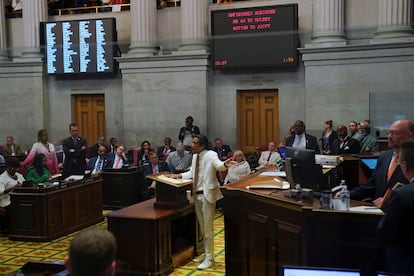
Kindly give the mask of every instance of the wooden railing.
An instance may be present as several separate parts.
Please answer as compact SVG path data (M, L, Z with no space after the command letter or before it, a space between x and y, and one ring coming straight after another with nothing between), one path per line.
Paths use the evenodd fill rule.
M90 6L84 7L68 8L54 9L52 10L55 14L59 16L69 14L86 13L90 13L107 12L116 11L113 9L118 9L117 11L131 10L130 9L130 4L115 4L113 5Z

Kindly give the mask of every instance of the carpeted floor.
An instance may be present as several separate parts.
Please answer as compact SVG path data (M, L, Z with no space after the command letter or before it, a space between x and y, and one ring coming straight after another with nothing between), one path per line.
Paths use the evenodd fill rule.
M76 232L49 242L32 242L12 241L5 235L0 235L0 275L13 275L22 266L29 261L63 262L65 256L66 256L68 248L70 242L77 232ZM201 275L209 276L220 275L225 275L224 218L222 213L217 212L214 220L215 240L215 265L210 269L201 271L196 269L198 263L190 262L182 266L175 269L170 275L178 275L183 276L190 275L194 276ZM106 220L92 227L98 227L107 228ZM104 211L105 216L109 211Z

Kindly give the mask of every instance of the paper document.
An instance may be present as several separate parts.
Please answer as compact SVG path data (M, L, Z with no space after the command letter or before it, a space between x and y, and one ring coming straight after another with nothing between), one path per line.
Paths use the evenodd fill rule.
M350 207L349 210L350 211L356 212L371 213L383 214L383 211L380 209L374 206L356 206L354 207Z
M284 171L265 171L267 172L263 172L258 175L260 176L273 176L286 177L286 172Z
M73 181L82 180L84 177L84 175L72 175L68 176L66 179L65 177L65 181Z
M165 175L160 175L156 177L158 178L157 179L163 182L173 184L179 186L186 185L192 183L192 180L190 179L176 179L168 177Z

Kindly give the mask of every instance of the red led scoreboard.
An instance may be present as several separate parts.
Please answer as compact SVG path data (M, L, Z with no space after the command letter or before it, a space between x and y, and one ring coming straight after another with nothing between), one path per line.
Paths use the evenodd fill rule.
M298 53L297 49L299 44L298 33L298 4L289 4L283 5L243 8L239 9L217 10L211 12L212 50L212 64L215 69L275 67L293 67L297 65L298 61Z

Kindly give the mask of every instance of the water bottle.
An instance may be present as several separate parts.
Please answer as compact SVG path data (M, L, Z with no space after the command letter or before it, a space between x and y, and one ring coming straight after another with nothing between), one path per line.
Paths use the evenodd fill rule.
M340 195L340 199L342 203L343 209L345 210L349 210L350 206L350 193L347 187L345 180L341 180L340 187L341 185L342 189Z
M276 171L282 171L282 160L281 159L277 159L276 162Z

